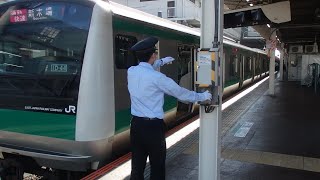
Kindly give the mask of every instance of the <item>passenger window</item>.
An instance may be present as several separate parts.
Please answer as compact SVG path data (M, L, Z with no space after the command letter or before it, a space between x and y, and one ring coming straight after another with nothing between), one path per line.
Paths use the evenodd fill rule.
M122 35L118 34L115 38L115 63L117 68L120 69L127 69L130 67L138 64L138 60L137 59L129 50L136 42L137 44L137 38L133 36Z
M231 55L230 58L230 68L229 72L230 70L230 74L233 78L233 76L236 76L238 71L237 70L237 62L238 64L237 60L237 56L233 55Z
M186 74L189 73L189 69L190 69L189 65L191 60L191 48L193 47L186 45L178 45L178 59L179 73L178 77L179 79Z
M251 57L247 57L246 62L246 71L250 72L252 70L251 65L252 67L252 58Z

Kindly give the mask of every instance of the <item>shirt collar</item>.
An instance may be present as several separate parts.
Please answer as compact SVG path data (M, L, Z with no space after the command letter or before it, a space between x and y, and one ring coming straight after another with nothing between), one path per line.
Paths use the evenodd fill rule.
M146 62L141 62L140 61L139 66L147 67L145 68L153 69L153 66L150 64Z

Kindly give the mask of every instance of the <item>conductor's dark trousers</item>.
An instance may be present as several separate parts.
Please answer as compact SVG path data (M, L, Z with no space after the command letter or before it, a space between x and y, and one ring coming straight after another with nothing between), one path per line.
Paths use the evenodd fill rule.
M148 118L144 118L133 116L131 123L130 136L132 151L132 163L131 180L144 180L144 171L146 164L147 157L149 156L151 171L150 180L165 180L165 165L166 153L165 130L165 124L163 120L155 118L152 119Z

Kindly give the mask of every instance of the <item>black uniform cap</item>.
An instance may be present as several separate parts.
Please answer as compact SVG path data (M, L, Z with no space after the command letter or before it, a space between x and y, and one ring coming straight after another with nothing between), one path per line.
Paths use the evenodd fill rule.
M137 52L148 51L155 51L156 49L155 45L157 44L158 40L157 38L153 37L150 37L146 38L138 42L134 45L132 46L130 50L133 51Z

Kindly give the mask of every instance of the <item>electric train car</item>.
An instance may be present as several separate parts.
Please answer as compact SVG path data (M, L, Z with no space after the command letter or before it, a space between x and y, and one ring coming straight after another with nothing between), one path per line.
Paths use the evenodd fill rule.
M176 59L173 64L162 67L160 71L176 81L180 85L191 90L195 87L193 70L196 53L200 40L200 31L107 1L90 0L22 0L0 4L0 174L3 179L10 175L15 174L17 179L22 178L22 172L41 174L49 172L84 172L96 169L129 146L130 100L127 88L127 69L133 65L138 65L138 60L127 50L134 44L145 37L154 36L159 38L158 48L160 57L171 56ZM222 63L224 70L224 88L225 94L231 94L248 84L252 83L267 75L268 71L268 58L263 51L246 47L226 39L224 39L224 55ZM177 124L184 118L197 112L197 106L193 104L185 104L170 96L166 96L164 106L166 123L170 126Z

